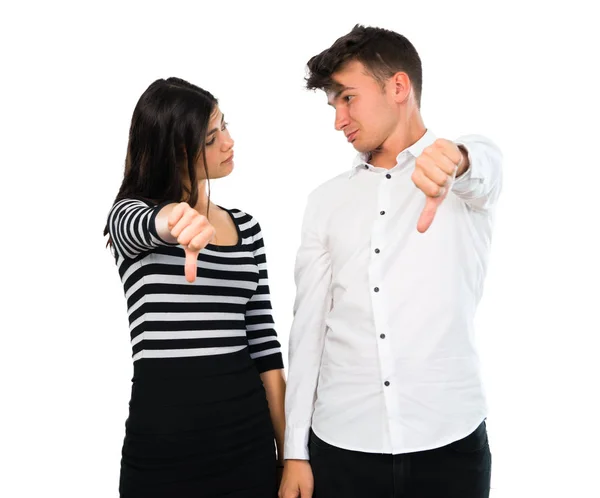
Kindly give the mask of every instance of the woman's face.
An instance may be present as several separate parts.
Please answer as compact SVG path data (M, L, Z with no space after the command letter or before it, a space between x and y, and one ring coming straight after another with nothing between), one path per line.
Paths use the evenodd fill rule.
M205 169L203 157L199 157L196 167L198 180L207 179L206 170L208 170L208 179L214 179L221 178L230 174L234 167L233 156L233 148L234 142L227 128L227 124L224 120L224 116L217 105L210 118L207 134L205 138L205 152L207 164Z

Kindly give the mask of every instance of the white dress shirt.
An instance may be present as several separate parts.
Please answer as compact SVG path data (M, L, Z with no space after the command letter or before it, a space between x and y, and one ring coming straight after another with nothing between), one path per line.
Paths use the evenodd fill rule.
M485 137L469 135L454 141L465 146L471 162L468 171L455 180L447 197L442 203L429 230L422 234L416 230L418 218L425 204L425 196L411 180L416 158L436 137L428 130L421 139L398 155L396 166L389 170L365 163L367 157L359 154L351 170L323 184L309 195L295 270L297 290L289 349L289 369L286 399L286 429L284 454L286 459L309 459L307 444L310 427L323 441L341 448L363 452L399 454L442 447L471 433L486 418L486 407L474 337L473 318L482 293L491 240L493 211L501 189L501 151Z

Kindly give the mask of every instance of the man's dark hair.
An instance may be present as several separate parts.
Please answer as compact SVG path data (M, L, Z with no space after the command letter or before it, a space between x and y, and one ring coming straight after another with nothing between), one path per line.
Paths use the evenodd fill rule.
M344 64L351 61L360 61L377 81L383 86L385 81L398 72L405 72L411 80L417 102L420 107L422 84L422 68L420 58L415 48L407 38L393 31L374 27L367 27L357 24L349 33L337 39L330 48L311 58L308 62L309 74L306 78L306 88L311 89L319 89L327 91L333 89L336 85L331 77L333 73L341 69Z

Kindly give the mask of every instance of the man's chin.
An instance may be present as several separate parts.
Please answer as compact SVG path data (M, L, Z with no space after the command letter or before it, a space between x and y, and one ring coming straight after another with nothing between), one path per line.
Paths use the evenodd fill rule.
M369 153L372 149L372 147L370 147L359 141L355 141L351 143L353 147L357 152L364 154Z

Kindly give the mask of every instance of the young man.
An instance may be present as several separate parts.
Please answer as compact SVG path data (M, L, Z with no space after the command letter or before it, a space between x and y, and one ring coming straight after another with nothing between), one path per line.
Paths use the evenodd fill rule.
M493 212L501 187L501 153L495 145L481 136L466 136L454 142L437 138L424 124L420 114L422 76L420 59L413 45L403 36L387 30L358 26L308 63L307 88L324 90L335 111L335 125L359 153L350 169L316 189L309 197L296 264L297 294L290 340L290 358L286 405L285 469L279 496L283 498L391 498L477 498L489 496L491 460L485 425L486 407L474 342L473 318L483 287L490 244Z

